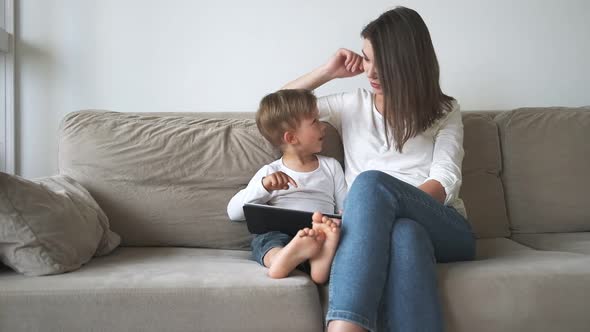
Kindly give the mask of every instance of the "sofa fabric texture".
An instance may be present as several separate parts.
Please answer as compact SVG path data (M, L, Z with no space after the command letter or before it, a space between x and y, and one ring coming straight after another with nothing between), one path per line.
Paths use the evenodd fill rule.
M496 119L499 125L502 148L503 171L502 175L505 186L506 202L511 223L512 233L542 233L590 231L590 210L588 206L588 190L590 183L590 107L577 109L555 108L525 108L502 114Z
M529 247L537 250L550 251L562 251L586 254L590 255L590 232L573 232L571 233L552 233L530 234L514 234L512 238L516 241Z
M498 135L498 127L493 117L499 112L464 112L463 116L464 130L464 146L465 154L462 171L463 179L460 195L463 199L467 209L468 219L471 223L477 238L484 238L505 237L510 235L509 225L505 203L503 186L500 176L502 169L500 142Z

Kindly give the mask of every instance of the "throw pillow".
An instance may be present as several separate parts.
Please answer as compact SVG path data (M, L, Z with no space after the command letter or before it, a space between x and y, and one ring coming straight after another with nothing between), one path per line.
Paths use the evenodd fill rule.
M110 230L108 218L88 192L79 184L69 177L61 175L31 181L15 176L0 172L0 258L2 262L16 271L29 276L34 276L63 273L77 269L95 256L108 254L120 244L120 237Z

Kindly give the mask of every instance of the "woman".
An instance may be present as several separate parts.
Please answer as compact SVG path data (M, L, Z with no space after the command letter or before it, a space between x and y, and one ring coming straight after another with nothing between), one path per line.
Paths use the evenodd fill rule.
M461 201L458 196L461 183L463 128L459 107L454 99L442 93L439 83L439 67L428 29L419 14L408 8L398 7L383 14L365 27L361 34L363 41L363 56L342 48L324 65L288 84L284 88L302 88L312 90L333 79L355 76L365 71L373 91L361 89L355 92L339 94L318 98L320 116L336 127L342 136L345 154L345 172L347 183L351 186L345 206L340 245L333 263L329 286L328 331L442 331L444 327L436 279L436 263L475 259L475 241ZM316 212L313 221L321 221L322 216Z

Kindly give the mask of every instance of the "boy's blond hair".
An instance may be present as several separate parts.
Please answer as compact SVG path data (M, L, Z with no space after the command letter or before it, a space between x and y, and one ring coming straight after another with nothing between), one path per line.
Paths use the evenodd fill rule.
M283 135L285 131L297 129L302 119L313 116L317 106L317 102L316 98L311 91L303 89L287 89L278 91L265 96L261 101L256 116L256 124L261 134L273 145L279 147L283 144Z

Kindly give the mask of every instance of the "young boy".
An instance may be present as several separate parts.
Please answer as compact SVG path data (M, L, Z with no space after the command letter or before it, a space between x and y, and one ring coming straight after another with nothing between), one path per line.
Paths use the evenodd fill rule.
M343 171L337 160L316 154L321 152L325 129L325 125L319 121L315 95L306 90L282 90L268 95L262 99L256 117L257 126L263 136L272 144L280 148L282 152L282 158L262 167L253 177L246 188L237 193L229 202L227 210L231 220L245 220L242 208L245 203L267 204L280 207L314 212L333 213L341 211L347 189ZM272 232L256 235L252 242L253 256L262 265L269 268L269 277L274 278L284 278L299 265L309 260L311 279L320 285L328 280L332 260L338 244L340 233L340 227L327 217L319 218L319 214L313 214L313 227L300 230L295 237L278 232Z

